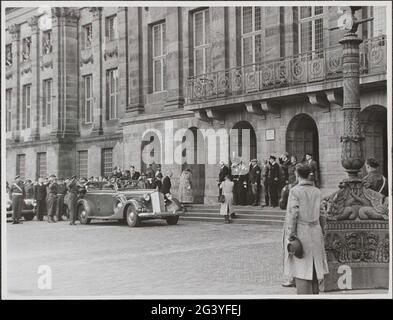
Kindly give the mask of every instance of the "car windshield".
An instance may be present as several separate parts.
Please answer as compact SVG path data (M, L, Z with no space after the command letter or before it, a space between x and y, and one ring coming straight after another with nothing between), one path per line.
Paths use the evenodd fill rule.
M91 190L120 190L130 190L145 189L143 185L141 185L134 181L123 181L121 180L116 182L114 181L107 181L101 182L103 181L97 182L89 182L88 185L88 189ZM117 183L117 187L116 189L116 185Z

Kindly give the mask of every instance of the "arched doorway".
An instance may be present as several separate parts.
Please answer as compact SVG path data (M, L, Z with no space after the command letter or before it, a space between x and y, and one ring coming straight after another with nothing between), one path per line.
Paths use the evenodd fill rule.
M387 157L388 148L387 139L387 110L385 107L377 105L367 107L361 111L360 116L361 131L365 139L363 142L363 150L365 159L372 157L376 159L380 165L379 170L386 178L388 174ZM364 167L362 174L366 174Z
M194 203L200 204L204 204L205 178L205 163L203 160L204 147L203 145L203 136L201 132L195 127L190 127L187 131L183 137L182 140L184 147L182 151L182 156L186 161L182 165L182 171L187 168L191 169L192 175L192 187L194 199Z
M306 114L299 114L294 117L290 122L287 128L286 137L286 150L291 156L294 155L296 156L299 162L303 160L304 155L307 153L312 153L314 159L319 163L319 143L318 130L315 122L312 117Z
M244 162L248 164L252 159L257 159L257 144L255 131L252 125L247 121L240 121L235 124L232 129L230 136L229 142L230 148L230 152L229 159L234 160L234 158L238 158ZM248 145L243 146L244 142Z

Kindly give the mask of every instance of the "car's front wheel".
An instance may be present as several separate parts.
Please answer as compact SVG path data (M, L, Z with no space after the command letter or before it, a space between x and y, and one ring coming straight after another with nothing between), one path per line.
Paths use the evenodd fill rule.
M167 217L166 220L167 224L170 225L176 225L178 223L179 217L180 216L169 216L171 217Z
M88 214L86 209L84 205L80 205L78 208L78 214L79 220L81 224L89 224L91 222L91 218L88 218Z
M126 214L126 220L129 227L135 227L139 225L140 219L136 213L134 208L132 206L128 206Z

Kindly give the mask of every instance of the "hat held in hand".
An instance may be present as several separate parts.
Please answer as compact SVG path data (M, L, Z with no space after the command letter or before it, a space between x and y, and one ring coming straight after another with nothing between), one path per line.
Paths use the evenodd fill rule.
M289 242L287 246L287 249L290 256L294 255L295 257L299 258L299 259L303 257L303 250L302 245L299 239L295 236L291 236L289 239Z

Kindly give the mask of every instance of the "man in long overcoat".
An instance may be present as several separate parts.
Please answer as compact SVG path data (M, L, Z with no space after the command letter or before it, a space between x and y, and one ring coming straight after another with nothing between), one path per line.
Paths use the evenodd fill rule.
M319 294L319 280L323 279L324 275L328 273L328 267L324 244L323 229L323 219L320 219L320 210L321 194L319 189L314 186L312 181L308 180L311 169L306 165L299 165L296 169L299 183L290 190L284 228L284 272L287 277L291 278L295 278L296 286L298 294ZM295 235L301 242L303 249L303 257L300 258L293 255L288 254L287 247L289 240Z

